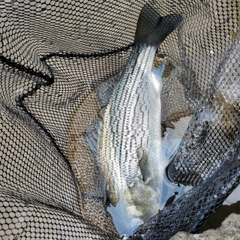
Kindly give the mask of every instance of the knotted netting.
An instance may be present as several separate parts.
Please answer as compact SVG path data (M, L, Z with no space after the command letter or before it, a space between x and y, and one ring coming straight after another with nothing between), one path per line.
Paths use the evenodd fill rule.
M101 117L103 107L107 105L114 89L120 80L119 75L128 64L128 60L136 46L134 39L140 12L146 3L162 17L176 14L182 17L181 23L159 45L154 64L165 63L165 69L162 79L161 105L162 135L182 118L190 116L191 119L176 153L172 157L166 170L168 178L176 184L194 186L190 190L139 227L133 235L132 239L168 239L178 231L196 232L239 184L240 178L239 140L240 136L240 4L238 0L193 0L189 1L171 0L134 1L130 0L81 0L77 1L65 0L56 1L48 0L0 0L0 7L0 181L0 239L116 239L121 238L106 207L108 202L103 174L94 153L89 147L88 141L95 138L91 130Z

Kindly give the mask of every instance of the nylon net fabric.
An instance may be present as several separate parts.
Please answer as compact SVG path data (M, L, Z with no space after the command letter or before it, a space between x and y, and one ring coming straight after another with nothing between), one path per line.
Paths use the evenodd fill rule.
M5 0L0 2L0 96L0 235L0 239L116 239L120 237L110 215L106 209L107 203L105 188L101 169L86 141L86 136L94 124L98 122L102 109L107 103L134 46L134 39L138 18L141 10L147 1L105 0L88 1L82 0L77 1L65 0L56 1L46 0ZM132 239L168 239L178 231L197 231L240 182L239 146L240 106L240 34L240 6L237 0L210 1L205 0L177 1L160 0L147 2L162 16L179 13L183 19L181 23L160 45L153 64L158 65L164 61L166 66L163 74L161 99L162 105L162 127L163 133L182 117L192 116L181 143L167 168L167 174L170 180L178 184L194 186L193 188L138 228L133 235Z

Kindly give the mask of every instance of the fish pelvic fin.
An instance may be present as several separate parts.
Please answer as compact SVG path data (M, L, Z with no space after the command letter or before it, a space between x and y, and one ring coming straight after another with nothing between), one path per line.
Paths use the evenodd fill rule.
M174 30L178 27L182 20L182 16L178 14L174 14L165 16L163 17L159 15L159 14L155 8L149 4L145 4L142 9L139 16L138 20L136 33L135 36L135 44L144 43L157 46L162 42L163 42L168 35Z

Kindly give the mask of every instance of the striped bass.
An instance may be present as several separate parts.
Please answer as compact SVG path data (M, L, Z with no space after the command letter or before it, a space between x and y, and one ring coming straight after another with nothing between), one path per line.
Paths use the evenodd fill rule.
M133 212L134 216L145 221L158 212L159 206L159 197L164 170L161 163L161 101L160 97L161 89L161 76L164 70L163 64L156 68L153 67L153 60L157 50L158 45L176 28L181 21L181 17L172 15L161 18L153 8L146 4L140 14L135 37L135 43L129 59L111 96L109 102L104 111L103 118L103 123L100 138L100 162L107 188L107 194L110 201L114 206L123 198L129 205L128 209Z

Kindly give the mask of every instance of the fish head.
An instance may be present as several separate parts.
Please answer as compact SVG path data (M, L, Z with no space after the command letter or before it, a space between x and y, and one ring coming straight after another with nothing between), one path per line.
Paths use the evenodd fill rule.
M159 208L159 196L155 189L152 187L147 185L140 179L136 179L128 185L127 189L125 189L124 194L124 196L129 205L128 209L130 210L133 217L139 218L144 221L144 222L148 220L158 212Z

